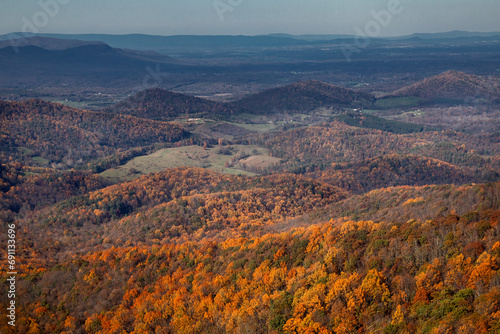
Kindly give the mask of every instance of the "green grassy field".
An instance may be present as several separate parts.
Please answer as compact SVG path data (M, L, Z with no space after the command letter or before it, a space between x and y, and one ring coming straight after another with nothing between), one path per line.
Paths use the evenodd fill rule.
M48 160L44 158L40 157L36 156L38 157L32 157L32 160L39 164L40 166L44 166L49 164L49 160Z
M380 110L367 109L363 109L362 112L364 114L373 115L371 114L376 114L380 112Z
M271 167L276 164L278 164L281 160L281 159L267 155L254 155L241 160L240 160L239 164L242 165L250 166L260 168L267 168Z
M24 147L17 147L16 149L23 155L29 157L27 158L31 157L31 160L37 164L39 166L45 166L49 164L49 160L46 159L40 156L32 156L34 151L31 149Z
M149 155L135 158L124 165L104 171L101 176L113 182L121 182L131 180L150 173L162 171L168 168L172 168L184 166L205 168L219 172L229 174L234 174L255 175L255 174L233 168L226 167L225 163L242 151L251 156L268 156L267 149L251 145L232 145L232 152L230 155L220 154L221 146L215 146L205 150L199 146L191 146L175 148L163 149Z
M262 132L270 131L276 128L277 126L274 124L252 124L234 123L229 123L246 129L251 131Z

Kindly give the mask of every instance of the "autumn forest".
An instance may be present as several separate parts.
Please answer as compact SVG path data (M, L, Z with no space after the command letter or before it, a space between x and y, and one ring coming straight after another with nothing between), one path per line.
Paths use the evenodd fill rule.
M41 97L0 100L0 240L1 250L0 333L42 334L205 333L348 333L500 333L500 146L499 121L500 81L496 77L443 70L420 80L398 77L398 85L339 85L312 79L250 90L227 100L159 88L145 89L101 106L89 108ZM137 53L134 61L158 56Z

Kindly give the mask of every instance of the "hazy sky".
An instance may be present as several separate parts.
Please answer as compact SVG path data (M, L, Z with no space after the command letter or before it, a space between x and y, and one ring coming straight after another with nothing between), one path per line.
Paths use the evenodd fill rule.
M106 33L115 34L142 33L164 35L189 34L226 34L231 35L242 34L249 35L275 33L279 32L297 34L355 34L356 26L363 31L368 23L374 21L373 11L378 12L388 8L392 2L400 2L397 14L393 15L385 26L380 30L379 35L403 35L418 32L441 32L453 30L484 31L500 31L500 0L308 0L109 0L0 0L0 34L22 31L36 31L46 33Z

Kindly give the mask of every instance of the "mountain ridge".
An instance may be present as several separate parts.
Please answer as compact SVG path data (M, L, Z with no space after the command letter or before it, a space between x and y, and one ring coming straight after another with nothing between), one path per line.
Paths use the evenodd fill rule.
M36 37L34 36L64 39L69 39L85 41L100 41L115 47L142 50L155 49L174 46L179 47L236 46L249 46L260 47L282 45L293 45L322 43L334 40L341 40L352 39L356 37L355 35L345 34L312 34L298 35L282 33L278 33L255 35L162 35L140 34L71 34L43 33L39 34L15 32L15 33L0 35L0 40L10 40L14 39ZM418 37L427 40L450 39L480 37L486 38L491 37L500 36L500 32L472 32L455 30L455 31L432 33L416 33L408 35L396 36L383 36L374 39L391 40L404 40Z
M34 37L4 40L0 40L0 49L8 47L19 48L19 47L34 46L42 48L48 50L61 50L88 45L104 45L105 43L98 41L85 41L65 39L60 39L37 36Z

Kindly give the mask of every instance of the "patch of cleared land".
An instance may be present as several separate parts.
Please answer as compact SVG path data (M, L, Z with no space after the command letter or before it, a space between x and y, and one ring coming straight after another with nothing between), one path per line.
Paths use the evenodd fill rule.
M46 159L38 156L34 157L32 157L32 160L39 164L41 166L47 166L49 164L49 160Z
M267 149L251 145L231 145L229 151L227 146L215 146L211 148L204 149L199 146L188 146L184 147L163 149L149 155L135 158L124 165L110 169L100 174L103 177L115 182L121 182L134 179L146 174L162 171L166 169L184 166L205 168L219 172L230 174L236 174L255 175L255 174L234 168L230 168L226 167L226 162L244 153L250 157L257 156L254 163L258 165L275 164L281 160L268 156ZM253 163L251 159L246 166L251 167Z
M259 168L268 168L273 166L281 162L281 159L267 155L256 155L245 158L239 161L238 165L243 166Z
M34 151L31 149L24 147L17 147L17 150L22 153L22 154L28 158L30 158L31 156L32 161L36 163L39 166L48 166L50 161L40 156L32 156Z
M237 125L248 130L258 132L265 132L273 130L277 127L277 125L269 123L263 123L265 124L260 123L262 124L235 124Z

